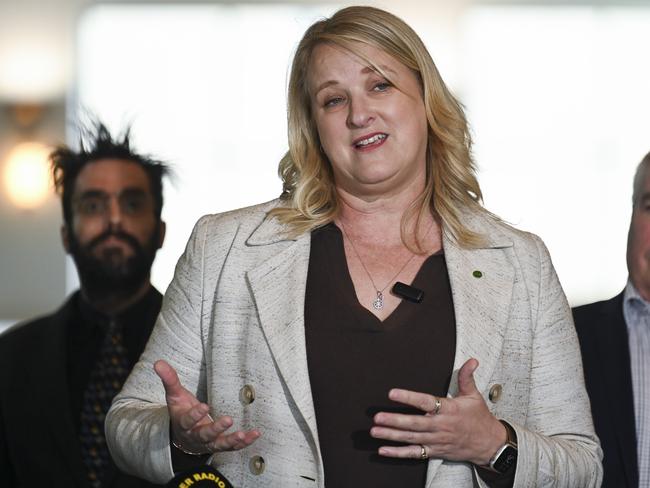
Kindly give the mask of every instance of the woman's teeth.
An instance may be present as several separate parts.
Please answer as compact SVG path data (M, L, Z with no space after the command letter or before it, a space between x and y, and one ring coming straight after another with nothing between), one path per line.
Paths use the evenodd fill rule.
M356 143L355 146L359 147L360 146L366 146L380 141L388 137L384 134L377 134L367 139L362 140Z

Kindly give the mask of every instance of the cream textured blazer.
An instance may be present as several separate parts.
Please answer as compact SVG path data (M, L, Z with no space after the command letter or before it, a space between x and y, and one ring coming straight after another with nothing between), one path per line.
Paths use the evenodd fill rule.
M124 470L162 484L173 476L170 455L169 422L163 387L152 366L157 359L166 359L177 371L183 385L211 406L211 416L232 415L237 429L260 429L263 435L248 449L215 454L211 462L238 488L261 487L325 487L325 482L307 366L304 327L304 300L310 249L310 234L289 240L282 235L286 228L265 214L277 201L203 218L198 221L166 294L160 315L145 351L112 406L106 421L107 442L117 464ZM452 290L457 330L457 346L449 395L454 396L457 390L456 372L465 361L474 356L480 363L475 375L476 384L494 415L508 421L516 430L519 448L515 487L597 487L602 477L601 450L592 425L589 402L584 386L581 358L570 311L545 246L537 236L517 231L484 215L466 212L465 225L487 237L487 244L477 249L462 249L445 235L443 245ZM470 464L429 459L426 488L485 486Z

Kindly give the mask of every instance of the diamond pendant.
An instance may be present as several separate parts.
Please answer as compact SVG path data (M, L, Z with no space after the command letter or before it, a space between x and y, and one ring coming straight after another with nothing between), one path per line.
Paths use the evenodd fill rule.
M383 296L381 292L377 290L377 296L372 305L374 309L379 310L383 308Z

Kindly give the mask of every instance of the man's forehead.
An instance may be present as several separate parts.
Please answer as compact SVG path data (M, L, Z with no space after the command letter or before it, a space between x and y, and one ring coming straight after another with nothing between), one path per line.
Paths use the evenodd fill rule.
M139 188L147 192L151 191L149 178L142 166L135 162L129 160L119 159L111 159L107 158L89 162L85 165L79 173L75 182L75 193L81 193L92 190L110 193L119 193L127 188L133 189Z
M650 172L647 167L644 173L642 183L634 190L638 192L636 196L637 201L647 201L650 197ZM634 185L638 184L636 181Z

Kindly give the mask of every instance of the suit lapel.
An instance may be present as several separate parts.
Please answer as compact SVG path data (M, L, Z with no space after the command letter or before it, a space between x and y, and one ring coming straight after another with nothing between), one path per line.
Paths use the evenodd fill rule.
M623 293L606 303L602 311L602 317L594 323L600 324L596 329L598 336L598 354L604 360L600 362L601 368L601 374L604 380L603 398L612 399L606 406L613 410L611 415L627 478L630 482L630 486L638 486L638 470L635 416L627 328L623 314Z
M67 345L66 334L68 323L73 318L74 296L54 315L46 327L41 341L33 346L35 366L31 371L28 384L36 398L29 403L34 410L30 417L44 419L42 425L49 430L54 449L44 449L44 451L59 454L63 463L69 467L64 470L71 474L80 486L87 486L84 475L85 469L80 454L80 448L70 411L68 376L66 357L67 357ZM40 437L33 445L37 446L44 440Z
M456 324L456 352L453 371L448 395L452 397L458 394L457 372L468 359L475 358L479 361L479 366L474 375L477 388L485 396L499 357L510 311L515 275L515 270L509 256L509 250L504 248L512 247L512 242L504 236L496 235L494 227L484 227L479 217L469 214L464 221L469 227L486 237L487 241L483 246L473 249L461 248L447 233L443 233L443 245L452 294ZM436 473L442 463L441 459L431 459L428 466L426 487L431 487Z
M254 297L262 330L284 383L311 436L312 447L316 453L320 452L314 408L307 363L304 323L304 306L311 237L309 233L304 234L295 240L278 238L284 229L273 219L265 221L255 233L248 239L247 244L252 245L277 246L280 251L246 274Z

